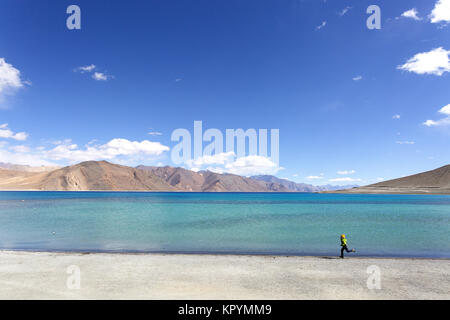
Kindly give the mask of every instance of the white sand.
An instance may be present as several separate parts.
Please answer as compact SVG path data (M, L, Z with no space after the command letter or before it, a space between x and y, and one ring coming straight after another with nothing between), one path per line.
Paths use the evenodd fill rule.
M150 254L115 254L41 253L0 251L0 299L450 299L450 260L347 258L343 260L337 258L212 255ZM367 285L367 266L377 265L381 272L381 289L368 290ZM68 289L66 283L69 276L66 269L71 265L79 266L81 273L81 289Z

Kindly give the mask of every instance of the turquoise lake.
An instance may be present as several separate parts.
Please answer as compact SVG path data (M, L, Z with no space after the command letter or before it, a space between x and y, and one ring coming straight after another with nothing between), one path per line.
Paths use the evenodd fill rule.
M339 236L343 233L347 234L349 248L357 248L356 256L441 257L450 258L450 196L420 195L361 195L282 193L150 193L128 192L0 192L0 249L63 251L163 252L314 255L338 255L340 248Z

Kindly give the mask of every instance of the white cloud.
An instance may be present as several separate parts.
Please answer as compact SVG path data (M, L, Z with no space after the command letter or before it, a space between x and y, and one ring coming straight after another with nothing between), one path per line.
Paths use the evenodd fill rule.
M327 23L326 21L323 21L320 25L316 27L316 30L319 30L325 27Z
M150 131L152 132L148 132L149 135L154 136L160 136L163 134L160 132Z
M423 19L419 17L418 16L418 12L416 8L414 8L404 12L401 16L406 18L410 18L415 20L418 21Z
M309 176L307 177L306 178L306 179L311 180L316 180L323 179L323 176Z
M104 72L95 71L92 75L91 77L95 80L98 81L106 81L114 78L114 76L110 75L108 75ZM78 67L74 69L74 72L85 73L90 73L97 69L98 69L96 65L92 64L91 65L83 66Z
M212 155L205 155L196 159L192 159L188 160L186 164L190 167L198 167L216 165L225 165L234 161L236 157L236 156L234 152L221 152L223 153L219 153Z
M24 153L13 151L13 152L0 148L0 162L10 163L22 165L39 166L57 166L57 164L48 161L43 158L41 154L29 153Z
M450 104L447 105L441 108L438 112L446 115L450 116Z
M446 117L443 118L439 120L428 120L423 123L424 125L429 127L436 126L445 126L450 125L450 104L448 104L440 109L438 112L446 116Z
M53 160L68 160L71 162L75 162L93 160L100 160L104 159L109 160L122 156L131 156L140 155L157 156L161 155L164 151L169 151L169 147L165 146L158 142L153 142L146 140L140 142L136 141L130 141L126 139L114 139L103 145L87 145L84 149L80 149L77 144L61 144L50 150L44 151L44 157Z
M144 153L150 155L160 155L165 151L169 151L170 149L169 147L165 146L158 142L153 142L146 140L140 142L134 141L130 141L126 139L113 139L101 148L107 150L108 154L119 155L129 155L139 153Z
M8 124L7 123L5 124L0 125L0 138L8 138L20 141L23 141L27 139L28 135L27 133L23 132L15 133L8 128Z
M413 141L396 141L397 144L406 145L404 144L409 145L413 145L416 143Z
M23 145L16 145L18 146L13 146L9 148L15 152L20 153L26 153L31 151L32 150L28 147Z
M99 81L106 81L114 77L112 76L104 74L106 73L98 72L94 72L94 74L92 76L93 79Z
M53 145L49 148L41 146L34 148L22 145L11 145L6 141L0 141L0 162L6 162L18 164L37 165L57 165L54 161L61 162L58 164L69 164L83 161L96 160L113 160L116 162L121 162L125 164L130 161L143 160L148 160L153 157L157 157L170 150L170 148L158 142L153 142L146 140L140 141L130 141L126 139L117 138L111 140L105 144L95 144L96 140L92 140L83 148L74 143L69 139L46 142ZM7 124L0 124L0 138L11 139L22 141L26 139L28 134L24 132L16 133L9 129Z
M276 174L281 168L275 163L268 158L263 156L254 155L238 158L234 162L226 164L225 167L226 172L239 175L248 176L263 174Z
M354 81L359 81L363 79L364 78L360 75L356 76L352 78Z
M347 175L356 173L356 171L354 170L345 170L341 171L338 171L337 174L342 175Z
M23 141L27 139L28 135L28 134L24 132L20 132L15 134L11 137L14 139L19 141Z
M449 59L450 52L441 47L432 50L428 52L419 53L414 56L407 61L404 65L399 65L396 69L404 70L418 74L431 74L441 76L446 72L450 72L450 57Z
M77 71L83 73L87 72L91 72L97 67L93 64L85 66L83 66L79 67L74 70L75 72Z
M207 170L218 173L228 173L246 176L265 174L276 174L281 168L269 158L267 157L255 155L237 158L234 152L225 152L212 155L206 155L186 162L186 164L190 169L194 171Z
M359 182L363 180L357 178L343 177L344 178L339 178L329 179L329 182Z
M437 126L438 124L438 122L433 120L426 120L423 124L426 126L430 127L433 126Z
M14 67L10 64L6 62L4 58L0 58L0 103L1 103L5 95L14 93L18 89L23 88L23 83L20 77L20 71Z
M431 22L434 23L446 22L446 23L450 22L450 0L438 0L435 5L435 6L430 15Z
M42 166L40 165L49 166L56 166L56 164L45 160L41 152L43 150L36 147L36 151L31 150L28 146L20 145L10 146L8 142L4 141L0 141L0 162L17 164L21 165ZM4 126L5 125L1 125L0 128Z
M349 6L348 6L346 7L342 10L339 12L338 11L338 15L343 16L351 9L353 8Z
M54 140L49 143L56 145L66 144L70 144L72 143L72 139L65 139L63 140ZM87 144L91 144L90 142Z
M401 118L401 116L397 114L397 115L392 116L392 119L396 119L396 120Z

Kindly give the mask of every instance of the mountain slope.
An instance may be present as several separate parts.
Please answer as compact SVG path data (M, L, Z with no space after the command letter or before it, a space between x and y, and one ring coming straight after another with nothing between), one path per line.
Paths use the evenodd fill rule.
M44 182L40 185L40 189L63 190L136 190L158 190L175 191L177 190L158 177L148 172L125 166L118 165L103 161L98 162L90 161L72 166L63 168L52 172L47 175Z
M373 184L368 186L355 188L347 190L341 191L343 193L376 193L399 194L450 194L450 165L447 165L440 168L433 170L405 177Z
M23 171L19 171L0 168L0 189L5 190L20 190L33 189L33 185L38 179L39 173L35 173Z
M113 164L106 161L89 161L48 172L41 173L0 169L0 189L7 190L44 190L67 191L98 191L102 190L121 191L170 191L225 192L266 192L275 191L288 192L289 190L280 185L272 183L267 183L236 175L226 174L219 174L207 171L195 172L181 168L165 167L150 167L140 166L136 168Z
M22 189L45 190L70 191L95 190L112 190L116 191L123 190L134 190L138 191L153 190L177 191L157 176L145 171L139 170L129 167L114 164L104 161L88 161L76 165L70 166L55 170L49 173L41 173L37 174L12 172L18 177L15 182L11 179L7 180L2 177L0 185L3 189ZM6 172L2 176L7 177Z
M135 169L147 171L152 173L164 181L171 186L177 189L185 191L191 191L198 192L203 191L202 186L204 182L204 178L202 175L192 171L181 168L170 167L168 166L163 167L143 166L142 165L137 167Z
M289 190L278 184L272 185L262 181L258 181L253 179L231 174L220 174L208 171L195 172L182 168L177 168L168 166L164 167L138 166L137 169L144 170L151 172L159 177L175 188L185 191L204 192L266 192L275 191L288 192Z
M140 166L136 168L113 164L105 161L89 161L47 172L36 172L22 171L0 168L0 189L7 190L46 190L69 191L94 190L129 191L170 191L203 192L323 192L328 189L340 187L328 186L315 186L297 183L271 176L257 176L249 178L231 174L221 174L208 171L196 172L181 168L168 167L152 167ZM435 194L450 194L450 164L437 169L402 178L386 181L363 187L357 187L345 190L324 192L349 193ZM8 168L18 168L13 165Z
M114 191L172 191L195 192L318 192L327 190L331 187L317 187L312 185L297 183L271 176L256 176L250 178L232 174L221 174L208 171L195 172L187 169L167 166L163 167L141 166L134 168L114 164L104 161L89 161L55 170L49 172L40 172L32 167L9 164L3 166L8 169L0 168L0 190L44 190L67 191L109 190Z

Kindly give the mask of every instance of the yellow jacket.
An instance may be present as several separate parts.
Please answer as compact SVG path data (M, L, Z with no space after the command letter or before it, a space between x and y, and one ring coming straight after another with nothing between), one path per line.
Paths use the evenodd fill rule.
M341 238L341 246L346 246L347 244L347 239L345 238Z

